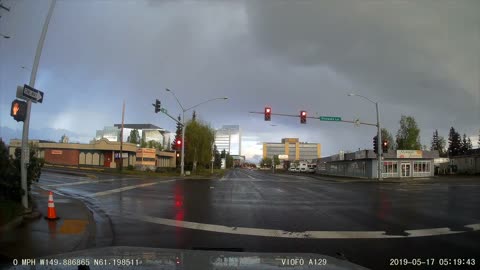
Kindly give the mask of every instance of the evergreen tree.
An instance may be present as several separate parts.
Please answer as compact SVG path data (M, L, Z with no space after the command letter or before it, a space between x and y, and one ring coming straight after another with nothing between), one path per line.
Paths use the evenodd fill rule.
M467 140L467 150L472 150L473 148L472 142L470 138L470 136Z
M479 133L478 137L477 148L479 148L480 150L480 130L479 128Z
M432 138L430 150L432 151L436 150L440 150L438 148L438 130L436 130L433 132L433 136Z
M178 119L178 121L176 127L176 131L174 140L171 144L171 149L179 151L177 148L176 144L177 140L181 140L182 136L182 129L181 118L179 114Z
M136 145L140 143L140 138L139 131L136 129L134 129L130 131L130 136L128 136L127 142L131 143Z
M221 155L216 145L214 145L214 168L215 168L219 169L221 166Z
M450 157L458 155L461 153L461 137L459 133L452 127L451 128L449 134L448 143L449 141L448 152L448 156Z
M466 155L464 154L466 154L471 150L473 149L473 146L470 138L468 136L468 139L466 134L463 134L463 137L461 143L460 150L460 154Z
M439 156L441 157L445 157L446 154L445 149L446 144L445 140L442 136L438 135L438 130L435 130L433 134L430 150L433 151L437 150L439 152Z

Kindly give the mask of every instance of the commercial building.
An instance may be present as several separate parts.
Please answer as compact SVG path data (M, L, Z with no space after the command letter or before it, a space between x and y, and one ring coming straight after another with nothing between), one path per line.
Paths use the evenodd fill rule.
M113 142L120 142L120 129L119 129L115 127L105 126L104 129L100 130L97 130L96 133L95 140L107 139L108 141Z
M236 155L241 156L241 131L239 125L223 125L222 128L216 130L215 135L215 142L214 142L217 147L218 151L221 152L224 150L232 155Z
M454 172L464 174L480 174L480 148L476 149L473 149L462 155L450 157L450 166L452 167Z
M127 141L131 131L135 129L138 130L141 140L144 140L146 142L150 141L154 141L160 143L165 147L168 142L168 136L170 132L164 129L152 124L124 124L124 141ZM120 124L113 124L119 131L122 125Z
M306 160L310 161L315 160L321 157L321 144L315 143L300 142L298 138L283 138L280 143L263 143L263 158L270 158L275 155L287 155L286 161L290 161Z
M381 167L383 178L402 178L425 177L429 177L434 175L434 160L439 156L438 151L404 150L394 150L384 154ZM317 169L316 173L320 174L376 179L377 177L377 158L373 150L362 150L351 153L343 153L323 158L317 159Z
M135 167L137 160L137 146L129 143L123 143L122 150L122 158L120 155L120 142L113 142L104 138L87 144L73 143L58 143L49 141L35 140L28 141L36 150L36 156L44 159L47 164L75 166L87 166L109 168L117 168L121 163L123 157L123 166L126 167L130 165ZM159 167L175 167L176 157L175 152L161 151L152 149L155 153L153 165ZM15 149L21 147L21 140L10 140L9 149L9 154L13 157L15 153Z

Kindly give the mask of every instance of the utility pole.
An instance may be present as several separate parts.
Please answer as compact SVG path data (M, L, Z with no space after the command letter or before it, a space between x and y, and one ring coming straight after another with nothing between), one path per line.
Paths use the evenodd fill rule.
M122 115L122 119L120 135L120 173L123 169L123 139L124 123L125 105L125 99L123 102Z
M22 197L22 204L24 208L28 209L28 198L27 175L27 168L29 161L29 157L30 153L28 143L29 124L30 120L31 107L32 101L27 99L27 112L25 120L23 125L22 140L21 163L21 188L25 191ZM49 23L52 16L56 0L52 0L50 6L47 16L45 20L38 44L37 45L34 61L32 68L29 85L33 88L35 87L35 81L41 55Z

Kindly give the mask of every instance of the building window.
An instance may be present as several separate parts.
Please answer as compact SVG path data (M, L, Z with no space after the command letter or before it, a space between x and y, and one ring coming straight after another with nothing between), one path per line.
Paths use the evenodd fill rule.
M431 162L429 161L414 161L413 172L413 176L426 176L430 175L431 171L431 165L430 167Z
M397 177L398 175L398 166L396 161L386 161L384 162L383 163L383 167L382 176L385 177Z
M137 157L136 160L137 162L141 162L142 160L142 158L141 157Z

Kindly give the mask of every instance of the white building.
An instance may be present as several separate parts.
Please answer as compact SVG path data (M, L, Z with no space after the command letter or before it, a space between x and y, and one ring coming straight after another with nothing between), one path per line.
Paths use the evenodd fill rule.
M166 148L169 146L165 145L168 143L169 132L166 130L157 126L150 124L124 124L123 137L123 141L127 142L129 135L132 130L137 129L139 133L140 139L146 142L153 141L160 143ZM103 130L96 130L96 141L104 138L110 141L120 142L120 134L121 124L116 124L112 127L105 126Z
M224 150L232 155L236 155L241 156L241 131L239 125L223 125L222 128L216 130L215 135L215 144L219 152L221 152Z

